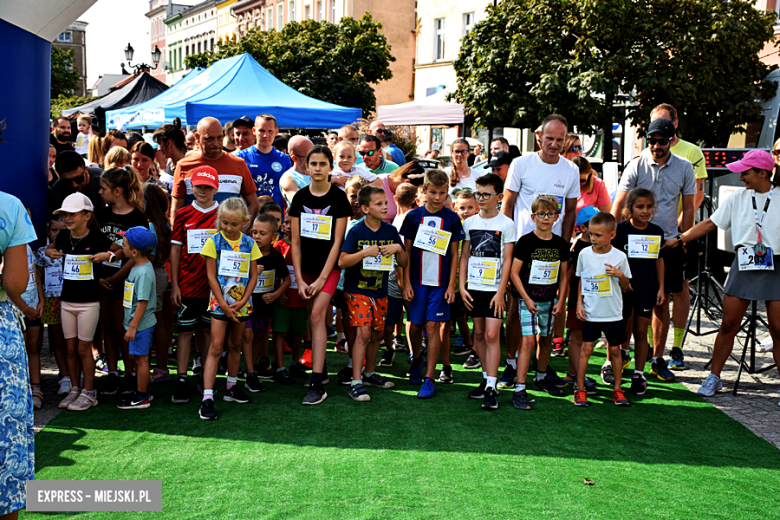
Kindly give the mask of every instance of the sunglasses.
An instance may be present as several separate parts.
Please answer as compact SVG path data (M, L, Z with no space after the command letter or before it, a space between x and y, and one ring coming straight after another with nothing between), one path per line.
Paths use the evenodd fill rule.
M554 218L557 214L556 212L539 212L535 213L536 217L540 219L544 219L546 218L550 219Z
M500 193L483 193L475 192L474 195L475 199L483 199L487 200L488 199L492 196L494 195L498 195Z
M772 154L776 156L779 155L780 155L780 149L776 150L774 150L773 149Z
M385 134L386 132L386 130L384 129L376 129L375 131L376 133L380 133Z
M580 181L579 179L580 184L586 184L588 182L589 178L580 178Z
M468 154L469 152L469 150L453 150L452 153L455 154L459 155Z
M670 140L671 139L659 139L650 137L649 136L647 140L650 145L655 145L657 144L661 146L665 146L669 144Z
M369 156L367 157L372 157L376 152L377 154L377 150L372 150L368 151L359 151L359 154L364 157Z
M582 145L573 145L569 150L570 153L582 152L584 150L584 146Z
M74 184L80 184L84 182L85 180L85 175L83 172L82 174L76 177L67 180L70 182Z

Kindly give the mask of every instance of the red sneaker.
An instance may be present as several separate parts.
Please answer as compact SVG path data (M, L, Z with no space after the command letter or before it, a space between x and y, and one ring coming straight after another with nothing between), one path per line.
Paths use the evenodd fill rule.
M614 390L612 393L612 402L619 406L629 406L629 403L623 391L624 390Z
M554 357L565 357L565 347L564 340L561 336L553 338L551 355Z
M308 369L312 369L312 351L309 349L305 349L303 355L299 360L302 365Z
M584 389L577 389L574 393L573 398L573 402L576 406L585 407L589 405L587 397L587 391Z

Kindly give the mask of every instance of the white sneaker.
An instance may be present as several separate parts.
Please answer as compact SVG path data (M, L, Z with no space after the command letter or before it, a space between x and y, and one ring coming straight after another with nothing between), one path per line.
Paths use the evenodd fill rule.
M59 386L58 395L65 395L69 393L72 386L71 382L69 377L64 377L59 380Z
M71 404L79 397L80 393L78 388L72 387L67 396L60 402L58 406L60 409L64 409L68 408L70 404Z
M720 378L714 374L711 373L703 382L697 393L702 396L711 397L715 395L719 391L723 388Z
M762 352L773 352L773 342L771 336L766 336L768 337L764 338L756 348L757 351Z

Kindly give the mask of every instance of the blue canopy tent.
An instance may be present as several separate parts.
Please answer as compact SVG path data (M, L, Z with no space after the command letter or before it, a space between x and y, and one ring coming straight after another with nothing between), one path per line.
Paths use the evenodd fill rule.
M215 63L180 87L176 85L161 95L149 101L146 110L162 110L163 118L158 111L157 119L164 119L166 123L178 116L183 124L196 125L199 120L208 116L215 117L223 124L245 115L253 118L260 114L267 113L276 117L279 126L293 128L336 128L357 121L362 115L361 109L344 107L314 99L298 92L277 79L248 54L241 54ZM139 127L143 125L129 126L125 124L126 128ZM155 127L151 123L142 126ZM130 107L126 112L138 107Z

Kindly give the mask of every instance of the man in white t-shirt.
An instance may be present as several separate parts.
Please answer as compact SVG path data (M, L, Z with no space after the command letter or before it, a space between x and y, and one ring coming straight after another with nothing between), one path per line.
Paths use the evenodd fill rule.
M517 239L535 230L535 225L531 217L531 204L537 195L553 195L559 202L559 211L562 215L553 226L552 232L563 237L572 237L576 215L576 204L580 193L579 182L579 169L575 164L560 155L568 130L568 123L564 117L556 114L551 114L545 118L541 126L541 148L538 152L515 158L510 165L505 187L501 212L514 220L517 230ZM507 366L498 385L499 388L513 388L516 375L516 364L515 357L521 337L521 330L519 320L518 301L510 292L507 313ZM546 370L549 351L541 354L537 368Z

